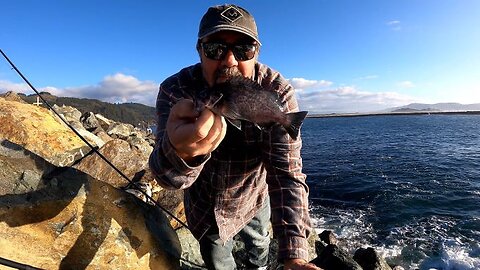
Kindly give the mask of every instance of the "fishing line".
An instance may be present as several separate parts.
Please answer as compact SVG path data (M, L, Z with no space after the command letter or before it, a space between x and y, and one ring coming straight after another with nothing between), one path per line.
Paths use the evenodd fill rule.
M38 91L27 79L17 68L0 48L0 52L9 63L12 67L21 77L40 98L48 108L54 112L62 121L64 123L85 143L102 159L110 166L119 174L139 191L148 199L155 203L155 205L173 218L180 224L188 229L188 225L175 216L175 215L163 207L149 195L139 187L138 187L136 183L131 180L102 154L98 150L98 149L91 144L71 125L67 122L65 118L60 115L47 101L47 100L42 97Z
M37 95L43 101L45 105L57 115L62 121L65 124L89 147L102 159L120 175L132 185L145 196L148 200L152 201L155 205L174 219L183 226L188 229L188 225L177 217L172 213L168 210L160 205L160 204L144 191L140 187L121 171L113 164L102 154L98 151L97 147L95 147L91 144L72 126L47 102L47 100L42 97L38 91L18 69L14 64L0 48L0 52L12 67L19 75ZM180 260L191 263L185 259L179 258ZM37 269L35 268L18 268L21 269ZM0 259L0 263L2 262Z

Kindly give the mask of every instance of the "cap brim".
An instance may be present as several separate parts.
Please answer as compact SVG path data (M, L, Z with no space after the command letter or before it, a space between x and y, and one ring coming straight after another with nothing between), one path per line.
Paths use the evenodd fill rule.
M240 27L236 27L231 25L218 25L218 26L211 28L206 33L201 36L198 37L198 39L202 39L215 33L222 31L233 31L241 33L250 37L256 41L260 46L261 44L261 43L257 37L251 33Z

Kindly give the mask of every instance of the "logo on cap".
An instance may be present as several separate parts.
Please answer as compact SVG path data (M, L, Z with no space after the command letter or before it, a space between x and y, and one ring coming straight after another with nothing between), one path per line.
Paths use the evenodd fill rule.
M232 6L228 8L221 13L221 16L227 19L228 21L233 22L234 22L240 18L243 17L242 13L237 9L234 7Z

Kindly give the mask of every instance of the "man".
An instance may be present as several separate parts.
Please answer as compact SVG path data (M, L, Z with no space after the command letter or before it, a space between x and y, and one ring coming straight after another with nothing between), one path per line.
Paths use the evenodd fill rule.
M244 9L235 5L223 5L209 8L200 22L197 47L201 62L186 68L168 78L161 84L156 105L158 120L156 145L149 162L158 182L165 188L185 190L185 208L190 231L199 240L202 257L209 269L235 269L235 263L232 255L233 237L237 235L242 237L249 257L246 264L249 269L266 269L268 257L270 213L274 235L278 239L279 247L278 259L284 264L284 269L319 269L308 263L307 237L311 228L308 212L308 188L305 182L300 154L301 139L293 140L280 125L262 131L251 123L243 121L241 130L230 124L222 117L207 109L199 112L194 101L208 95L208 88L225 81L232 76L243 76L257 82L267 89L278 92L285 112L298 111L293 88L280 74L257 61L260 43L254 18Z

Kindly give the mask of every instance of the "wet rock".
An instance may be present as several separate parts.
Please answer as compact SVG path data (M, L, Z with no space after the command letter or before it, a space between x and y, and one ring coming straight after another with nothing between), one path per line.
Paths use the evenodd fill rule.
M356 262L361 265L364 270L391 270L391 268L382 257L378 255L376 251L373 248L369 247L367 248L361 248L356 251L353 257Z
M346 251L335 245L329 243L322 251L313 261L311 262L325 270L362 270L362 267L358 263L354 261Z
M321 240L328 245L328 244L337 245L338 241L335 235L332 231L328 230L324 230L319 236L320 240Z

